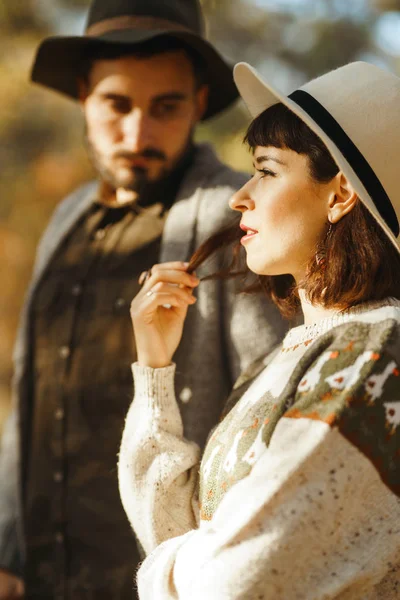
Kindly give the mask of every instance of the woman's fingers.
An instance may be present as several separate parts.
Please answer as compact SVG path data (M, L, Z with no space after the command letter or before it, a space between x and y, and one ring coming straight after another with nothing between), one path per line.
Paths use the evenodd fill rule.
M138 318L143 323L149 324L153 322L154 317L159 309L169 310L174 309L186 310L188 306L195 303L197 301L192 295L190 300L182 298L175 294L171 294L160 292L155 292L146 297L140 305L131 304L131 314L134 324Z
M146 280L143 285L142 290L147 293L149 290L154 288L158 283L162 282L168 284L173 284L177 286L192 288L196 287L199 283L199 280L196 276L188 274L183 268L174 268L174 265L182 265L186 263L167 263L163 265L155 265L151 270L151 275Z
M145 294L144 299L149 298L153 299L158 297L160 300L160 304L169 303L166 299L166 297L171 298L175 298L177 302L185 304L193 304L196 302L196 298L192 294L190 289L186 288L182 288L166 283L159 282L154 286Z
M196 299L192 294L191 288L183 287L182 288L175 285L163 282L158 282L151 288L143 293L139 299L138 295L133 301L131 305L131 313L132 317L138 317L150 311L153 312L159 307L169 305L176 307L186 307L195 303Z
M154 265L151 269L146 270L142 272L140 276L138 281L141 286L150 278L153 268L166 269L172 269L186 271L189 263L180 262L179 260L174 262L162 263Z
M161 263L153 265L152 269L151 267L151 273L155 270L171 270L169 269L175 270L186 271L188 267L189 263L180 261L171 261L169 262Z
M185 286L181 287L177 286L176 284L172 284L163 282L157 282L146 294L147 296L156 294L163 295L175 295L179 298L188 303L194 303L196 300L192 293L192 289Z
M159 308L176 307L185 308L197 302L192 293L194 288L198 285L200 281L195 275L189 274L186 271L188 263L178 262L170 262L154 265L150 270L143 273L141 277L143 284L140 292L133 300L131 306L131 315L133 319L145 316L149 317L150 313L155 312Z

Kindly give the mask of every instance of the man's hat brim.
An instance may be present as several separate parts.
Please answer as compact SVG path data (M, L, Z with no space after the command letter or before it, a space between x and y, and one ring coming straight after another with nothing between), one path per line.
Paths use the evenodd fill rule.
M112 31L95 37L88 36L50 37L43 41L38 50L31 74L32 81L62 93L74 99L78 99L78 79L81 67L81 62L85 55L88 48L97 46L101 44L139 44L157 37L172 37L180 40L188 45L202 57L206 66L206 79L210 89L208 108L202 120L211 118L224 110L237 99L239 95L233 80L233 65L229 65L209 42L194 33L161 29L145 30L128 29Z

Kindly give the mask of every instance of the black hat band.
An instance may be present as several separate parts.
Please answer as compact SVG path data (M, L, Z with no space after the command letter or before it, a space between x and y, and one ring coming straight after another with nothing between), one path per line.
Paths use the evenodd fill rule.
M393 206L386 192L377 176L368 162L336 120L313 96L303 90L297 90L288 96L293 101L305 111L324 131L336 145L355 172L364 186L375 205L382 218L396 237L399 235L399 223Z

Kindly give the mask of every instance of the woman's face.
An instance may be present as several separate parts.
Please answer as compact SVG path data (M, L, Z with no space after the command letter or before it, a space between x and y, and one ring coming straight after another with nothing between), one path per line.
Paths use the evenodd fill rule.
M254 272L261 275L269 275L292 274L298 282L305 274L306 266L316 249L317 242L326 229L328 221L329 199L335 191L332 184L319 183L312 179L309 169L309 158L289 149L257 146L254 153L254 177L234 195L230 202L231 208L242 213L241 226L244 231L242 242L246 250L248 267Z

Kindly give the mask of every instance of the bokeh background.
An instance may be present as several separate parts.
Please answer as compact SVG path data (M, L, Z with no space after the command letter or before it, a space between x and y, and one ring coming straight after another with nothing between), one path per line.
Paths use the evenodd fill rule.
M93 175L83 147L82 120L79 108L71 101L29 83L29 73L36 46L44 36L56 34L82 34L89 0L0 0L0 431L10 407L11 354L20 310L32 268L37 242L54 207L69 191ZM360 59L375 63L400 75L400 0L202 0L207 19L209 37L223 53L234 61L245 60L258 67L266 77L285 92L290 92L309 78L347 62ZM222 158L235 167L249 169L249 158L241 141L248 119L245 109L239 105L200 128L197 135L199 140L212 140Z

